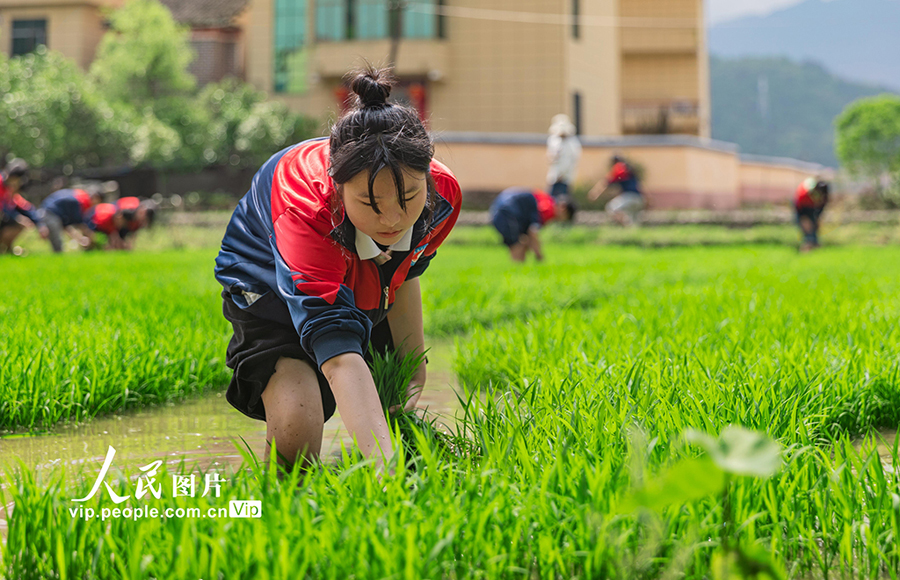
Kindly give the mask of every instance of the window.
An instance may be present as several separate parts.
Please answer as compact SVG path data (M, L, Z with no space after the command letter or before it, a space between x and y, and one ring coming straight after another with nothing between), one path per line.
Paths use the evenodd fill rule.
M315 14L316 26L316 38L319 40L342 40L349 38L348 31L349 9L348 0L316 0Z
M355 7L356 38L363 39L372 39L387 38L389 35L389 25L388 4L390 0L356 0Z
M274 91L279 92L301 93L306 91L307 53L305 49L306 39L306 0L275 0L274 7Z
M574 39L579 39L580 35L580 31L579 27L580 23L580 0L572 0L572 35Z
M403 36L406 38L433 38L438 37L437 30L438 11L436 10L440 3L435 0L410 0L406 5L403 15Z
M573 109L574 123L576 130L576 135L582 135L582 100L581 95L578 91L573 94Z
M576 39L581 37L581 30L579 27L581 23L581 0L572 0L572 38Z
M23 55L34 51L40 45L47 45L46 27L47 23L46 19L38 20L14 20L12 23L12 56Z
M443 38L442 21L437 8L443 4L442 0L316 0L316 36L318 40L383 39L389 38L391 33L390 16L391 6L396 2L401 2L404 7L402 17L402 37L407 38Z

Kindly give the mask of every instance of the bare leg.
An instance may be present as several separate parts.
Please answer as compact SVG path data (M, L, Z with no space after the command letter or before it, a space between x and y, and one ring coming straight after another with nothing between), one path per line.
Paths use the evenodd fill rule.
M267 440L268 444L265 453L266 464L269 459L271 444L274 440L278 455L277 462L290 470L299 459L304 466L317 459L321 451L324 423L324 414L321 396L316 375L312 367L305 361L281 357L276 364L275 371L262 394L262 398L266 412Z
M525 260L528 248L527 244L520 241L509 248L511 257L513 261L518 262L524 262Z
M0 232L0 253L6 253L12 246L15 239L24 229L22 225L15 223L4 227Z

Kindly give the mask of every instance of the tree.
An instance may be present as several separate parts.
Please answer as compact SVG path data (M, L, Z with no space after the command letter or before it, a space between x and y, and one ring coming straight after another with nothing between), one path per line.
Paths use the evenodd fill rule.
M900 96L889 94L858 100L848 106L836 120L836 152L843 165L853 174L874 179L881 189L893 190L900 186Z
M196 81L187 69L194 57L189 42L189 29L177 24L168 9L156 0L130 0L109 15L110 31L104 35L89 73L99 90L108 100L122 122L123 129L133 135L132 158L133 163L180 169L195 169L208 164L203 156L206 145L202 137L209 120L208 116L195 100Z
M33 166L72 170L101 164L112 160L127 161L122 154L123 136L113 128L114 112L87 81L76 65L59 54L40 46L34 53L10 59L0 56L0 144L0 159L10 154L24 158Z
M283 103L266 101L266 94L236 79L226 79L219 83L207 85L198 96L199 107L210 115L204 157L209 164L225 164L238 167L258 167L274 153L286 146L315 136L318 122L291 112Z

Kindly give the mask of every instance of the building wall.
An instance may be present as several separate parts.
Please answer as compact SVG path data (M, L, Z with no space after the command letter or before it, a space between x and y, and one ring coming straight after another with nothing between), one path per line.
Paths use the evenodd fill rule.
M21 0L0 0L0 49L6 56L10 55L12 47L12 21L17 20L30 20L43 19L47 20L47 36L48 48L61 53L85 69L89 67L103 34L103 17L99 7L104 6L118 5L120 0L73 1L59 0L54 2Z
M584 135L616 135L621 133L620 123L621 101L619 94L622 73L619 55L619 29L615 24L618 14L618 3L614 0L599 0L587 1L581 0L580 7L584 23L579 26L579 38L573 38L571 27L566 27L567 47L567 68L568 106L559 112L565 112L575 121L573 92L581 95L582 118L581 129ZM568 14L571 14L572 1L567 2ZM542 127L533 130L540 131Z
M763 205L784 204L792 202L797 188L802 181L808 177L813 176L824 178L832 177L828 169L812 164L798 163L790 164L773 160L769 163L744 160L741 165L741 199L742 205L755 206Z
M622 110L622 132L627 134L664 132L678 134L691 134L708 137L710 133L708 63L702 0L619 0L621 13L620 32L620 44L623 74L621 88Z
M644 170L643 189L651 209L702 209L725 210L762 203L786 204L790 202L794 191L802 179L811 174L828 174L824 168L791 160L742 161L735 146L687 137L674 140L651 137L640 139L626 137L595 143L585 140L576 185L591 187L606 177L612 155L621 154ZM539 134L511 138L500 135L448 134L437 140L436 157L450 168L458 178L464 193L496 193L508 187L517 186L544 189L547 164L545 147Z

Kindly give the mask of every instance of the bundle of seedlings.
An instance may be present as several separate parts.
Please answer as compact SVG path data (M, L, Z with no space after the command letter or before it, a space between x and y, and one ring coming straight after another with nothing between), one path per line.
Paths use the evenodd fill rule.
M389 349L383 354L372 348L372 356L369 364L378 393L392 431L399 431L406 456L411 464L421 455L420 445L425 444L431 449L440 452L449 451L452 447L452 435L439 431L437 424L437 417L430 416L429 411L418 409L406 410L405 408L410 398L409 387L419 367L425 360L425 353L410 353L404 356L397 352Z

